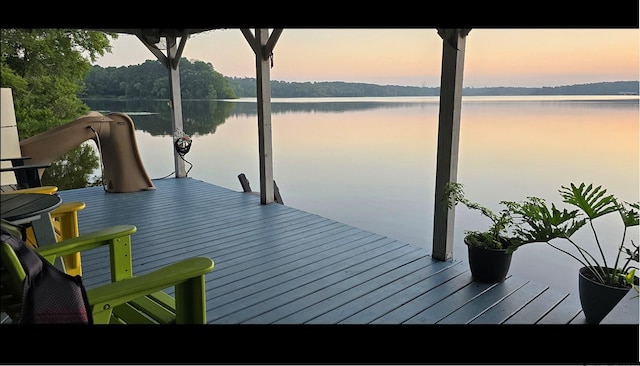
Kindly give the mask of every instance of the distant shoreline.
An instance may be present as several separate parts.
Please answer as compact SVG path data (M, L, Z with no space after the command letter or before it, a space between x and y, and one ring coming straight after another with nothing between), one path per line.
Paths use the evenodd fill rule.
M271 80L271 96L275 98L334 97L354 97L435 96L439 95L439 87L425 87L390 85L381 85L362 83L332 82L290 82ZM613 81L611 82L604 82L547 87L463 87L463 96L514 96L569 95L639 95L640 81ZM234 90L239 98L255 97L255 78L236 78L224 77Z

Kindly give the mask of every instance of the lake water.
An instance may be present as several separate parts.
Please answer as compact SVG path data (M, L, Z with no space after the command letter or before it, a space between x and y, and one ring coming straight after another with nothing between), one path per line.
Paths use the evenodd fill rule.
M438 97L393 98L338 98L272 99L272 120L274 176L286 205L406 242L431 252L437 143ZM517 97L464 97L462 108L458 181L464 184L467 197L497 211L501 200L520 200L535 195L562 205L558 192L561 185L584 182L602 186L625 201L639 201L639 96L556 96ZM256 103L252 98L232 101L183 101L185 131L194 140L186 157L188 176L241 192L238 174L245 173L255 191L259 189L258 141ZM87 100L92 110L129 112L136 125L137 143L148 173L154 179L173 175L173 144L169 109L166 102L108 102ZM510 273L576 293L578 261L542 243L534 243L520 248L514 253ZM458 205L456 212L454 257L467 260L467 252L462 240L465 230L483 230L489 223L477 212ZM609 217L597 222L600 238L605 241L608 258L613 258L622 234L622 226L618 217ZM576 235L590 248L594 245L591 233L585 228ZM638 230L636 226L627 233L638 244Z

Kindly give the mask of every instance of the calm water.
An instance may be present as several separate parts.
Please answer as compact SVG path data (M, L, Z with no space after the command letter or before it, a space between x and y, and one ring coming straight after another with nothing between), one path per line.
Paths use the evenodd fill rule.
M437 141L438 97L410 98L358 98L274 99L272 120L274 176L286 205L297 208L412 244L431 252ZM501 200L519 200L532 195L561 203L557 191L561 185L584 182L602 185L622 199L628 201L639 201L639 97L548 97L465 97L463 103L458 178L465 186L467 197L497 211ZM255 100L242 99L237 101L184 101L183 108L186 132L192 136L193 144L185 159L193 164L188 176L241 192L237 175L244 172L255 191L259 189L257 121ZM130 112L137 128L137 142L148 173L153 178L165 177L173 172L172 135L169 110L166 102L111 102L87 101L93 110ZM581 264L540 242L520 248L514 255L510 273L577 293L577 270ZM484 229L488 222L477 213L460 206L456 210L454 257L467 260L467 251L461 239L465 230ZM622 233L618 217L598 221L601 239L615 239L606 243L610 258L614 255ZM578 237L593 242L589 232L584 229ZM629 232L638 243L638 227Z

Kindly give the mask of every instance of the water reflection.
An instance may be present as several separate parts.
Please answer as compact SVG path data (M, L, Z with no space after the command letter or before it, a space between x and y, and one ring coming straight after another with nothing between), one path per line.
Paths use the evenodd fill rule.
M128 112L133 119L137 130L149 132L154 136L167 135L172 135L172 119L169 101L147 100L134 100L130 101L112 100L96 100L90 99L84 101L91 109L105 114L109 112ZM182 103L184 131L190 135L203 135L215 133L217 126L222 125L230 115L235 105L227 102L207 101L190 101Z
M257 106L255 100L243 100L239 101L182 101L184 131L191 135L204 135L210 133L215 133L217 126L223 124L227 118L234 116L257 116ZM132 101L88 99L84 102L93 110L103 113L114 112L122 112L129 113L134 119L137 129L148 132L155 136L171 134L171 113L169 101L138 100ZM276 101L271 104L272 114L303 113L338 113L382 109L401 109L417 105L414 102L356 101L324 101L320 98L314 102L286 101ZM438 98L429 98L417 104L432 107L438 103Z
M515 97L464 97L463 102L463 112L472 108L487 108L492 111L498 105L509 110L519 110L526 108L536 114L536 105L538 113L544 113L551 106L561 106L568 112L582 111L584 113L591 109L606 110L613 108L617 110L625 109L636 110L638 106L638 98L633 96L552 96L530 97L517 96ZM439 97L403 97L398 98L276 98L272 100L271 109L273 114L302 113L343 113L357 111L396 110L412 108L431 110L438 107ZM244 117L257 116L256 100L251 97L237 100L201 101L188 100L182 102L184 131L191 135L204 135L215 132L217 127L225 122L227 118L235 116ZM84 101L91 109L105 113L112 111L129 113L135 117L136 128L150 133L155 136L172 134L171 127L171 112L169 102L165 100L116 100L88 99Z

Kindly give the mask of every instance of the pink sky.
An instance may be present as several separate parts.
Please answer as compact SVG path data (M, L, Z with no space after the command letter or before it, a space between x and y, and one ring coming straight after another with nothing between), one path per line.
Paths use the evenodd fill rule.
M535 87L580 84L607 81L640 80L640 29L472 29L466 39L464 87L507 86ZM289 29L285 28L274 50L274 66L271 70L271 79L292 82L337 81L358 82L388 85L439 86L442 42L435 29ZM253 52L239 29L221 29L194 35L187 41L182 57L211 63L216 71L231 77L255 77L255 64ZM105 67L139 64L147 60L155 60L155 56L134 36L120 35L119 39L112 42L113 52L97 60L96 64Z

